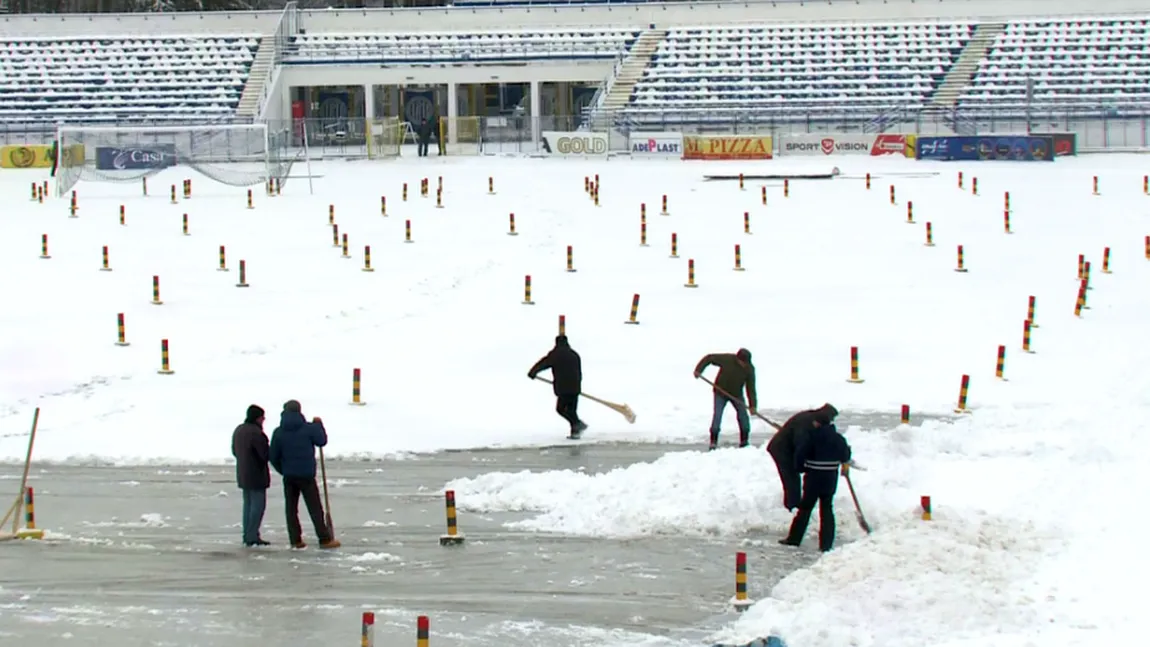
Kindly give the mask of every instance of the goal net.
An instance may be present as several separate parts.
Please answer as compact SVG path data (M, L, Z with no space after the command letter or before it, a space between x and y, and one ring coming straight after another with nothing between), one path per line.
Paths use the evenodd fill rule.
M136 181L175 166L189 167L214 180L228 185L241 187L266 183L269 178L286 179L293 159L287 148L290 132L270 132L266 124L223 124L216 125L156 127L108 127L60 126L57 132L57 194L63 196L80 181L111 182Z
M399 118L386 118L371 121L367 130L367 153L369 159L386 158L394 158L400 155L407 127Z

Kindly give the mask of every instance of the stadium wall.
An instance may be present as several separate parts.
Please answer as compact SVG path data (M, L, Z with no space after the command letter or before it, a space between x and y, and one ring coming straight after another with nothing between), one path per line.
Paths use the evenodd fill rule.
M343 9L299 11L300 26L311 32L413 32L548 27L682 26L749 22L903 21L918 19L971 19L1034 16L1111 15L1146 12L1146 0L1097 0L1087 9L1074 0L941 0L925 2L910 0L865 0L806 2L791 0L759 1L747 0L738 3L696 2L598 4L581 6L493 7L463 7L412 9ZM256 11L252 12L100 14L38 14L8 15L0 18L0 37L26 38L77 35L139 35L186 33L272 33L278 24L282 11Z

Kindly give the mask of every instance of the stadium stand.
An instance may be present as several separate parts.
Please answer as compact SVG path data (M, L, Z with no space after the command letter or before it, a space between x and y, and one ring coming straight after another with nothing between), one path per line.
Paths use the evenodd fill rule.
M1075 109L1103 106L1120 111L1134 103L1150 104L1150 17L1136 18L1009 21L980 63L972 81L963 91L958 100L958 109L970 114L1024 111L1028 79L1033 81L1033 102Z
M112 36L0 39L0 119L9 122L79 121L92 122L151 122L226 119L234 115L260 41L259 36L162 36L148 37Z
M641 33L638 29L567 29L563 30L514 30L473 33L460 32L373 34L303 34L295 36L285 56L285 62L292 64L371 63L416 64L451 62L481 62L612 59L624 53Z
M925 22L921 23L693 27L669 30L639 82L624 113L641 122L644 113L673 112L681 114L787 116L806 118L823 114L872 114L889 109L915 110L923 108L969 40L975 26L969 22Z

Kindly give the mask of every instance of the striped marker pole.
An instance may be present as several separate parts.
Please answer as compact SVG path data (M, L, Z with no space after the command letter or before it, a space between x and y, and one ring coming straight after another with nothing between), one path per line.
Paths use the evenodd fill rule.
M124 313L117 313L117 339L116 346L129 346L130 344L126 340L125 317Z
M41 241L41 252L40 259L50 259L51 257L48 252L48 234L42 234Z
M374 612L363 612L361 624L361 647L374 647L374 632L375 616Z
M364 252L363 256L364 260L364 265L361 271L368 272L374 272L374 269L371 265L371 249L369 245L364 247Z
M634 294L631 306L629 319L624 322L625 324L636 325L640 323L637 317L640 299L640 294Z
M23 503L25 507L24 520L25 518L25 527L16 531L15 538L22 539L43 539L44 535L44 531L40 529L36 528L34 506L34 495L33 488L29 486L25 488L23 495Z
M153 298L151 302L154 305L162 305L163 303L160 297L160 282L158 276L153 276L152 285L153 283L152 293L153 291Z
M558 335L562 336L566 336L566 319L565 315L560 314L562 315L558 315Z
M363 406L366 404L361 398L361 369L355 367L353 371L352 396L351 405L359 406Z
M735 596L732 602L735 609L740 612L745 611L752 603L747 594L747 573L746 552L737 552L736 557L735 580Z
M109 246L102 246L102 266L99 271L113 271L109 264Z
M1030 320L1025 320L1023 328L1023 333L1022 350L1026 353L1033 354L1034 352L1031 348L1031 330L1034 326Z
M960 388L960 392L958 400L958 404L955 410L955 413L962 414L968 414L972 412L967 409L967 402L970 379L969 375L963 375L961 379Z
M929 247L934 247L932 227L932 223L928 221L925 224L926 243L923 245Z
M847 381L851 383L862 383L865 381L859 377L859 354L858 347L852 346L850 349L850 377Z
M1002 381L1007 381L1004 376L1005 358L1006 349L1005 345L999 345L998 347L996 363L996 378Z
M445 496L447 533L441 536L439 540L441 546L455 546L464 543L465 539L464 535L458 532L455 493L453 490L446 490Z
M932 513L931 496L923 496L920 498L921 514L922 521L930 521L932 518Z
M161 369L157 372L162 375L169 375L174 373L174 371L170 369L169 343L167 339L161 339Z
M910 410L909 405L904 404L901 405L900 418L900 424L906 425L910 424Z
M417 619L417 647L429 647L429 633L430 625L428 616L419 616Z
M534 305L535 303L532 299L532 281L530 275L526 275L524 281L524 298L522 302L525 305Z
M569 245L566 248L566 272L577 272L573 265L573 246Z

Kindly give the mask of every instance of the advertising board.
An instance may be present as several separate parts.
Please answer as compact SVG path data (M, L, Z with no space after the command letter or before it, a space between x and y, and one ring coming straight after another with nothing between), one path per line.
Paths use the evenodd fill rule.
M925 137L919 136L917 140L917 159L945 161L1054 161L1054 142L1052 136L977 136Z
M96 148L96 169L101 170L144 170L164 168L177 165L176 147L172 144L154 144L147 147L131 147L127 148L101 147Z
M634 132L629 135L628 144L632 156L649 157L664 157L682 159L683 155L683 143L684 139L682 133L668 132Z
M50 145L36 144L38 145L13 145L0 147L0 168L12 169L33 168L50 168L53 164ZM84 156L84 144L74 144L63 148L63 155L62 166L67 167L79 166L83 164Z
M779 155L804 155L819 156L842 155L860 155L879 156L892 155L905 156L907 136L902 134L882 133L878 134L840 134L834 135L804 134L788 134L781 137Z
M725 136L719 135L686 135L684 139L684 159L691 160L769 160L773 158L773 144L771 136L748 135L744 136L734 135Z
M608 151L608 137L605 133L543 131L540 151L555 156L575 156L606 155Z

